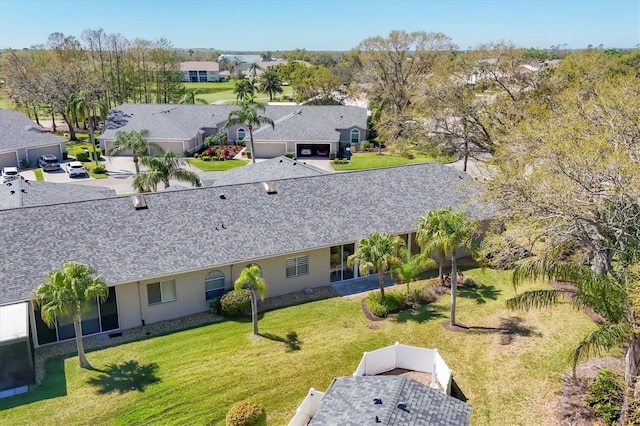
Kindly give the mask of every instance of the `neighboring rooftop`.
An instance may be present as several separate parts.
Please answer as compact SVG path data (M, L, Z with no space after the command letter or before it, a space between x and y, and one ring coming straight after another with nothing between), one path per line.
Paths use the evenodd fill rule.
M57 143L65 143L65 140L50 133L43 132L43 129L24 114L4 109L0 109L0 152L4 151L50 145Z
M203 186L220 186L256 182L271 181L301 177L314 176L329 173L314 166L306 164L304 161L295 160L282 156L271 159L254 163L250 163L245 166L212 174L208 174L206 178L202 180Z
M108 188L93 186L73 184L42 182L27 180L21 178L0 185L0 210L14 209L18 208L50 205L62 203L72 203L82 201L102 199L116 196L116 192L112 189Z
M184 72L191 71L206 71L215 72L219 71L219 63L212 61L186 61L180 63L180 70Z
M130 197L117 197L0 211L0 247L11 246L12 258L29 261L15 262L4 256L0 266L0 305L27 300L31 292L53 267L60 267L70 259L91 264L110 285L160 277L202 269L331 246L359 240L373 231L401 234L416 230L415 219L430 210L446 208L469 208L472 217L483 218L489 214L481 204L467 204L475 192L475 182L467 175L437 162L382 169L326 174L274 182L276 194L269 195L260 183L200 188L144 194L148 209L135 210ZM78 218L90 219L91 232L99 237L99 245L88 239L58 237L78 226Z
M358 377L340 377L335 379L323 397L318 410L309 423L310 426L323 425L359 426L364 425L428 425L457 426L469 424L472 409L470 405L411 379L400 376L360 376ZM380 403L374 403L377 398Z

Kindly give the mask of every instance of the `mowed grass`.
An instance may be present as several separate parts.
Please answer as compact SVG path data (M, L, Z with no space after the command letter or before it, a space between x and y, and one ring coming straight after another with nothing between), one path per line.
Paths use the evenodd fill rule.
M236 102L236 94L232 92L235 86L235 80L217 83L212 82L202 83L183 83L186 89L194 89L200 92L195 96L209 103L220 101L231 102ZM277 96L276 98L289 97L293 97L293 90L291 86L283 86L283 93ZM256 93L256 101L263 103L269 102L269 96L262 93Z
M415 158L410 159L403 156L398 156L387 153L380 155L375 152L360 152L352 154L349 164L335 164L331 162L333 169L337 171L373 169L378 168L428 162L443 162L450 161L451 158L444 156L439 156L435 157L421 154L416 155Z
M473 328L466 332L450 332L442 327L449 314L449 296L445 295L438 302L413 311L407 311L381 322L370 323L362 314L359 296L352 299L336 298L270 311L261 315L259 326L266 338L251 338L251 321L227 321L91 352L87 356L97 370L81 370L77 366L77 357L52 360L44 383L27 394L0 400L0 424L38 424L57 425L102 424L156 424L223 425L227 409L238 400L253 399L265 407L270 425L286 425L311 386L324 392L335 377L353 374L364 352L399 342L405 344L438 349L454 373L454 378L473 406L472 425L515 425L550 424L562 377L570 366L569 356L583 335L596 328L590 319L566 304L554 309L526 313L505 310L505 299L515 295L508 272L474 269L464 274L485 285L481 288L461 289L458 300L457 321ZM125 375L110 377L99 372L111 365L133 367ZM289 343L296 340L299 350ZM534 286L521 286L521 291Z
M223 171L232 169L246 165L248 162L248 160L236 160L236 159L221 161L205 161L198 159L192 158L188 159L189 164L203 171Z

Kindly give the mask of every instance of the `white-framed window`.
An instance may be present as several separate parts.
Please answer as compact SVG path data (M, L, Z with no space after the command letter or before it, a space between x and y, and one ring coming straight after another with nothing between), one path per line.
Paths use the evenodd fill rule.
M353 129L352 131L351 129L350 137L351 143L359 143L360 141L360 133L359 129Z
M149 284L147 286L148 304L151 305L169 302L176 300L175 280L168 280L170 281L165 281Z
M225 284L225 277L224 273L218 270L215 270L208 273L205 278L205 292L206 300L209 301L220 297L224 294Z
M308 255L303 255L305 256L300 256L286 259L286 276L287 278L299 276L308 274Z
M238 128L237 131L237 139L240 140L244 140L246 133L244 128Z

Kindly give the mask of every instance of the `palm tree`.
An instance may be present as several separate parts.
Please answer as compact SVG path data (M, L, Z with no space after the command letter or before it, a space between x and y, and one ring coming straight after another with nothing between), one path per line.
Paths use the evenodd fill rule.
M258 90L262 93L268 94L271 102L273 101L274 95L283 93L282 83L280 79L276 70L272 67L269 67L258 79Z
M620 424L627 424L631 402L640 396L640 259L636 258L629 266L615 274L601 274L581 265L549 259L527 260L515 266L512 279L514 287L526 281L535 281L541 278L557 282L568 283L571 287L571 295L570 302L577 307L588 307L607 321L598 325L598 329L584 337L573 353L572 359L574 378L577 363L582 359L591 355L597 355L603 351L626 346L625 367L625 381L626 387ZM507 307L511 309L522 309L543 308L562 303L562 290L547 289L528 291L508 300Z
M89 134L93 149L95 165L98 165L99 156L97 150L94 133L95 131L95 117L98 116L104 119L108 113L109 107L107 103L94 96L91 92L86 91L82 91L71 96L71 102L78 117L88 118L89 124Z
M409 283L417 279L420 274L428 269L432 268L436 265L435 261L425 254L423 252L415 255L406 257L406 260L400 264L392 271L400 280L406 284L408 294L410 290Z
M236 81L233 91L236 95L236 99L240 101L253 96L255 93L255 86L253 80L244 79L240 79Z
M270 124L274 129L275 125L272 119L260 115L259 113L265 110L265 106L255 101L253 97L249 97L240 103L240 109L235 110L230 113L227 121L225 127L229 128L230 126L242 124L248 127L250 138L250 146L252 163L255 163L255 156L253 136L253 125L258 126L261 124Z
M377 271L378 275L378 281L381 295L384 299L384 283L383 274L388 271L395 269L402 261L401 257L402 251L405 245L404 241L397 235L373 232L367 237L358 241L355 252L347 258L347 266L352 269L357 262L359 274L365 276Z
M455 318L457 291L457 263L455 253L457 247L472 249L472 245L473 225L468 221L466 212L454 212L449 209L429 211L426 217L419 218L418 223L418 230L416 234L416 238L424 253L444 253L444 258L449 257L451 261L451 296L450 323L452 326L456 324ZM440 274L442 268L443 260L441 257L440 264Z
M257 73L260 68L258 64L256 63L252 63L249 67L248 72L249 70L249 74L253 80L257 77Z
M236 280L234 284L234 289L239 290L247 286L251 295L251 308L253 327L253 334L258 336L257 300L256 291L260 296L261 300L264 300L267 288L266 283L261 276L261 270L259 266L255 264L253 264L246 267L241 271L240 275Z
M101 304L108 297L108 288L101 277L94 276L96 272L92 267L78 262L71 261L64 264L62 270L55 269L49 272L45 281L35 289L32 295L32 300L35 306L40 307L42 320L50 327L54 327L57 316L72 315L79 360L79 367L84 368L92 368L85 356L82 337L81 312L90 302L98 299Z
M145 129L138 131L133 130L128 132L122 131L116 132L116 139L108 153L111 155L116 155L125 151L132 151L133 159L136 171L136 175L140 174L139 161L139 157L148 156L151 151L165 152L158 144L148 141L149 131Z
M435 233L438 232L438 225L441 220L440 216L442 212L438 213L435 211L430 211L427 215L418 217L417 222L416 240L421 247L425 245L430 241L435 238ZM444 264L446 261L447 255L442 248L438 248L432 253L437 256L438 260L439 278L440 284L444 286Z
M141 157L140 162L149 169L136 177L145 175L139 182L144 182L144 186L156 191L158 183L162 182L166 190L170 185L169 179L173 179L189 183L194 187L198 187L202 186L199 176L194 172L185 169L181 167L188 164L183 158L177 157L170 151L161 156L153 156Z
M181 99L177 103L184 104L194 104L198 103L203 104L208 104L208 102L201 98L196 97L198 96L196 95L200 93L200 89L185 89L185 92Z

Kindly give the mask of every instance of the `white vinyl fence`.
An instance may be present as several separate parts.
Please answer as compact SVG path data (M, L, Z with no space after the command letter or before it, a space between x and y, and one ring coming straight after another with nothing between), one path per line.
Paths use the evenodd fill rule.
M297 409L295 415L288 425L290 426L306 426L319 408L324 393L311 388L303 401Z

